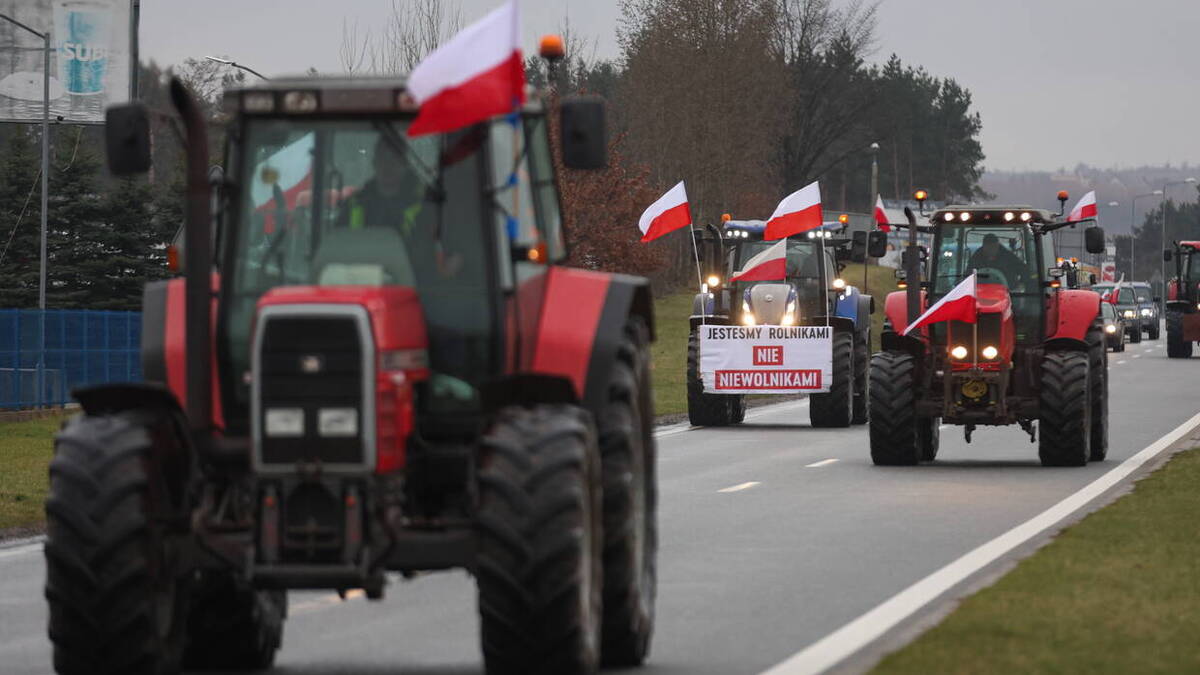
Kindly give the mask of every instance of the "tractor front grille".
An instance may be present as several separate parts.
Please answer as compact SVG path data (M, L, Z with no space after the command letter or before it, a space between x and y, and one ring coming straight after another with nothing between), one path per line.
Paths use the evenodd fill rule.
M299 465L320 465L323 470L363 471L374 467L374 352L369 321L364 308L352 305L284 305L266 307L260 312L253 357L253 428L256 468L266 472L294 471Z

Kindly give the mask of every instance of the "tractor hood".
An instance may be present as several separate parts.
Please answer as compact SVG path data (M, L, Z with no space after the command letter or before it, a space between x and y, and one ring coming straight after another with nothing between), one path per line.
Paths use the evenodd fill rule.
M1012 307L1011 297L1006 286L999 284L979 284L977 288L977 311L980 315L987 314L1000 314L1003 319L1011 315Z
M746 290L744 294L744 301L753 315L756 323L760 325L782 325L785 314L788 314L787 308L791 304L793 317L791 323L795 323L795 309L796 292L789 283L758 283Z

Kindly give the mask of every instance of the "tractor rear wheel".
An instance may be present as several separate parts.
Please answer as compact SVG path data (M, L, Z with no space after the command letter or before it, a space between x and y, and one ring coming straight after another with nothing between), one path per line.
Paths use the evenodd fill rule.
M856 333L853 358L854 370L852 423L857 425L867 423L869 419L870 353L870 330Z
M1183 338L1183 313L1176 311L1168 311L1166 317L1167 341L1167 353L1169 358L1191 358L1193 349L1193 343Z
M829 391L810 395L810 422L813 427L849 427L852 421L853 395L853 338L850 332L840 331L834 333L832 340L832 374Z
M173 491L179 485L164 475L164 469L156 460L155 439L171 438L172 419L145 410L109 415L79 415L69 420L55 438L55 454L49 469L50 483L46 509L47 522L45 594L49 605L49 636L53 645L54 668L60 675L124 673L165 674L179 671L187 613L187 594L179 537L168 528L180 496Z
M1044 355L1040 390L1040 405L1038 431L1039 455L1043 466L1086 466L1090 457L1091 423L1089 361L1087 354L1082 352L1049 352Z
M877 465L891 466L898 465L915 465L923 458L918 435L919 421L915 413L916 362L913 356L907 353L895 351L886 351L875 354L871 361L870 417L869 424L870 450L873 462Z
M704 393L700 369L699 337L695 329L689 335L687 361L687 397L689 423L698 426L726 426L734 422L734 410L730 400L732 396Z
M1102 461L1106 458L1108 446L1108 394L1109 386L1107 354L1104 335L1102 329L1094 328L1087 334L1090 378L1091 418L1090 461Z
M492 675L592 673L598 668L600 651L603 527L601 468L594 427L587 413L572 404L504 408L483 440L479 482L477 581L485 671Z
M287 593L281 590L264 591L251 588L241 582L231 573L204 574L195 581L191 592L190 611L187 625L188 637L183 659L184 668L191 670L262 670L271 668L282 640L283 626L287 611Z
M643 322L635 319L627 325L609 385L608 401L598 420L599 442L602 461L604 518L602 663L612 666L636 666L643 662L649 650L655 615L657 531L656 518L655 443L653 433L653 414L649 375L648 330Z

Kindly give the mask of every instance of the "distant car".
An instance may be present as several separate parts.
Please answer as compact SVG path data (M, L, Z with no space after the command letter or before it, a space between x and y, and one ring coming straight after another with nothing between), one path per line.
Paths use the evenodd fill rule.
M1130 342L1135 344L1141 341L1143 329L1143 323L1140 312L1141 308L1137 302L1134 289L1127 283L1119 284L1105 283L1092 286L1092 290L1100 293L1104 304L1113 304L1119 316L1123 319L1124 327Z
M1101 314L1104 324L1105 340L1106 347L1115 352L1122 352L1125 348L1126 337L1125 322L1118 314L1114 305L1107 302L1101 302Z
M1160 310L1159 303L1161 299L1155 297L1151 285L1147 282L1132 282L1131 285L1135 293L1143 328L1149 340L1157 340L1160 336Z

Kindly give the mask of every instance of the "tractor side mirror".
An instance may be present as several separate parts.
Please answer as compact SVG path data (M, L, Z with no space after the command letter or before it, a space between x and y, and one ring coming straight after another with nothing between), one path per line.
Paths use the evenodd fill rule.
M1089 273L1088 278L1089 285L1094 285L1097 283L1097 279L1095 274L1093 273Z
M1164 249L1163 254L1163 262L1170 262L1172 259L1172 251L1169 249Z
M592 170L607 168L606 114L603 99L597 96L578 96L564 99L561 104L560 114L561 148L564 166L571 169Z
M1096 226L1085 228L1084 234L1085 242L1085 247L1088 253L1097 254L1105 253L1106 249L1105 234L1103 228Z
M887 233L880 231L873 231L868 234L867 253L868 257L879 258L884 257L887 253Z
M852 233L851 245L849 251L849 258L852 262L859 263L865 263L867 251L867 233L863 230Z
M1153 298L1153 302L1157 304L1161 304L1162 300L1161 296L1154 296Z
M106 111L105 134L106 153L110 172L117 176L129 176L147 172L151 169L150 134L149 115L145 106L138 103L110 106Z

